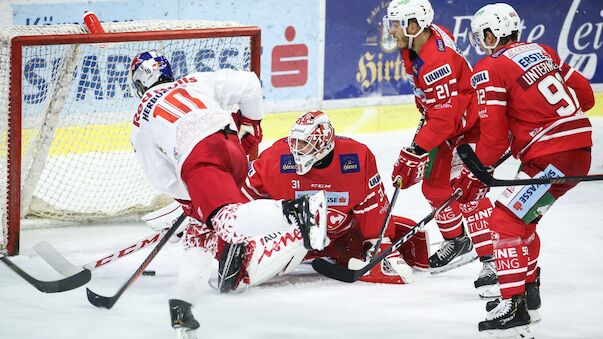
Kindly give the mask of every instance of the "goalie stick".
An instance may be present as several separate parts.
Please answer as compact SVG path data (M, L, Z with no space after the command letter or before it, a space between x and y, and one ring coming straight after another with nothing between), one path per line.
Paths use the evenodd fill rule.
M76 265L70 262L53 247L50 243L43 241L34 245L34 249L40 257L59 273L66 277L67 277L77 274L83 270L87 270L91 271L97 268L118 260L119 259L136 252L162 239L167 229L165 229L148 236L133 243L123 247L111 253L89 263L84 265Z
M603 180L603 174L579 176L570 176L551 178L514 179L497 179L492 176L481 162L471 147L467 144L458 146L458 153L464 163L467 167L475 176L477 178L485 184L491 187L508 186L534 185L549 184L558 184L573 181L594 181Z
M409 230L408 233L391 245L377 256L373 257L365 266L358 270L352 270L330 262L322 258L315 259L312 263L314 270L323 275L339 281L351 283L356 281L366 273L368 272L383 259L392 252L396 250L413 236L424 226L434 218L439 213L454 201L460 197L462 193L460 189L457 189L449 198Z
M0 254L0 260L6 264L9 268L41 292L46 293L55 293L62 292L74 289L84 285L90 281L91 277L91 272L88 270L82 270L78 273L63 279L54 281L44 281L36 279L24 271L5 256Z
M135 282L158 253L176 231L182 222L186 219L186 215L182 213L167 232L134 273L122 286L115 295L108 297L102 296L97 294L88 288L86 289L87 293L87 297L90 303L95 306L105 308L110 310L120 297L131 284Z

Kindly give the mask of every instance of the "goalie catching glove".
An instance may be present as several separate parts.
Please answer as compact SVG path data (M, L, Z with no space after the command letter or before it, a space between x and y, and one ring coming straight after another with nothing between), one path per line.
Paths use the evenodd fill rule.
M375 283L402 284L412 283L414 279L412 270L400 255L399 251L393 251L378 264L374 266L371 270L359 279L360 281ZM372 239L365 241L372 245L366 253L365 261L355 258L351 258L348 263L348 268L352 270L358 270L364 267L372 259L374 251L374 247L378 240L379 239ZM377 252L378 255L390 246L392 241L386 236L381 243Z
M238 136L241 142L241 144L246 154L249 154L252 149L256 146L262 141L263 135L261 125L261 120L253 120L245 117L241 115L240 112L232 113L232 116L238 129Z
M158 210L149 213L141 217L141 220L145 222L151 229L157 232L162 230L171 228L174 223L184 212L181 204L175 201L170 204ZM175 243L181 239L186 229L190 224L190 217L189 217L183 222L182 222L174 234L169 240L170 242Z

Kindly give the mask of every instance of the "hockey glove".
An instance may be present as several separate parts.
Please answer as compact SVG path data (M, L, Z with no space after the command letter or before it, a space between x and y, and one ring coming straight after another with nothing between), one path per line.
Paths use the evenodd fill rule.
M419 182L423 179L429 158L428 153L424 153L420 155L415 154L413 148L403 148L400 152L399 158L394 165L394 168L392 174L392 180L395 187L398 183L401 189L405 189Z
M233 118L237 126L238 130L238 136L241 141L241 144L246 154L249 154L252 149L256 146L262 141L263 135L261 125L261 120L254 120L244 117L238 113L232 113Z
M490 188L474 176L466 166L463 166L461 173L459 178L454 181L453 185L454 189L460 188L462 191L462 196L457 200L461 203L466 203L480 200L486 197L486 194L489 192ZM488 172L492 173L494 170L492 167L488 168Z
M174 202L158 210L148 213L141 217L141 220L146 222L147 225L156 232L170 228L180 215L184 213L181 203ZM186 218L180 225L174 234L169 240L173 243L178 242L182 237L186 229L190 223L190 218Z

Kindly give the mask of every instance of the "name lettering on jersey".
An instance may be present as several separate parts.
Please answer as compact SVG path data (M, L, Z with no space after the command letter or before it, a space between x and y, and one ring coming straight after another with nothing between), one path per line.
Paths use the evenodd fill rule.
M327 206L347 206L349 203L349 192L338 192L326 191ZM308 195L312 195L318 192L317 190L309 190L305 191L295 191L295 199Z
M427 85L431 85L437 81L442 79L452 74L451 68L449 64L446 64L424 75L424 80Z
M340 155L339 156L341 173L345 174L349 173L360 172L360 164L359 159L357 154L342 154Z
M515 56L511 59L525 71L534 65L545 60L550 60L550 58L541 51L529 51Z
M289 154L284 154L286 155L281 155L280 160L280 173L295 173L296 166L294 160L293 155Z
M379 173L378 173L369 179L368 184L369 189L371 189L377 186L381 181L381 179Z
M330 184L314 183L309 186L312 188L323 189L327 189L332 187L332 185Z
M545 61L535 65L524 73L518 80L519 84L525 89L526 89L551 72L558 71L558 66L551 60L549 59Z
M490 81L489 76L488 70L484 70L474 74L471 78L471 84L474 89L479 85Z

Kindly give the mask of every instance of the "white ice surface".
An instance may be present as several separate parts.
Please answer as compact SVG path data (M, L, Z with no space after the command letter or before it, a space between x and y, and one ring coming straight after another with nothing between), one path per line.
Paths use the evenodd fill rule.
M485 317L484 302L477 297L472 284L481 266L478 262L435 276L420 272L416 274L416 282L410 285L394 286L362 283L346 284L320 277L305 264L293 275L281 278L264 286L253 288L240 295L217 295L208 287L200 297L194 312L201 325L199 338L478 338L477 323ZM57 294L42 294L0 263L0 338L176 338L169 324L167 301L175 276L180 250L177 245L167 245L149 267L157 271L156 277L142 277L130 287L112 310L98 309L88 303L84 288ZM542 268L542 322L531 329L537 338L603 338L603 305L601 250L603 243L603 217L599 208L603 208L603 183L581 183L556 203L539 225L542 247L539 264ZM141 223L120 225L52 228L22 231L21 256L12 259L38 279L54 280L61 278L34 253L32 245L43 240L49 241L72 262L85 264L150 233ZM410 129L393 133L358 135L353 137L367 144L374 152L390 197L393 191L389 177L392 165L401 146L409 144L414 131ZM113 295L140 264L149 251L145 250L94 271L92 280L87 286L101 295ZM417 186L401 192L394 212L418 220L430 211ZM603 173L603 119L592 119L595 127L592 173ZM518 163L510 160L497 170L496 177L512 177ZM430 243L440 242L441 237L434 225L429 224Z

